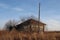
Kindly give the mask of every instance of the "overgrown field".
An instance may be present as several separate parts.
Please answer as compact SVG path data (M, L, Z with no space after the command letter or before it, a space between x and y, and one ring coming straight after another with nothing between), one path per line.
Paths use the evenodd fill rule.
M59 33L53 32L39 32L41 33L33 32L24 32L12 31L11 32L5 31L0 31L0 40L60 40L60 39L59 35L60 37L60 31Z

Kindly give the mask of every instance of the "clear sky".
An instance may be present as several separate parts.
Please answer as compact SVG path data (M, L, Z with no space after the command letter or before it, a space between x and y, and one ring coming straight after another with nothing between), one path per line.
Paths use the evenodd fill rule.
M60 20L59 22L60 18L59 19L60 15L60 0L4 0L0 0L0 28L3 28L4 25L8 20L13 19L17 20L22 17L27 17L33 15L37 17L38 15L38 2L40 1L40 14L41 16L40 17L42 22L46 23L47 25L46 26L47 30L56 30L54 31L59 30L60 30Z

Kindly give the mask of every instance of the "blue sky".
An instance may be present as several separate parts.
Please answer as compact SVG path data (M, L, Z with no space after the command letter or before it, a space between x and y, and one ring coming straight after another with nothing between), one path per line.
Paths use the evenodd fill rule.
M33 15L37 16L37 7L38 1L36 0L0 0L0 28L4 28L3 27L7 21L13 19L18 20L22 17L27 17Z
M45 30L47 28L49 30L56 30L54 31L58 30L59 32L60 28L60 20L59 22L60 18L59 19L60 15L60 0L4 0L0 0L0 28L3 28L5 23L9 20L12 19L19 20L19 18L24 17L28 17L32 15L34 15L36 18L38 15L38 2L40 1L40 15L41 21L47 24Z

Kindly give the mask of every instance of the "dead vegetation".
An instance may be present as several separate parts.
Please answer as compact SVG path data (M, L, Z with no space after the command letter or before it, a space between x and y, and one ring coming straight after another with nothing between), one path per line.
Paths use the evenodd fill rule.
M53 32L41 32L43 33L39 32L41 33L31 32L33 33L28 32L24 32L12 31L11 32L7 31L0 31L0 40L60 40L60 36L59 38L60 34L60 33L55 32L57 33Z

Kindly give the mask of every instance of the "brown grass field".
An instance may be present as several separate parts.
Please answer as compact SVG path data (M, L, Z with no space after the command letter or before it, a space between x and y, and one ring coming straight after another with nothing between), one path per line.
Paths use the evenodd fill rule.
M12 31L11 32L7 31L0 31L0 40L60 40L60 32L39 32L41 33L33 32L24 32Z

